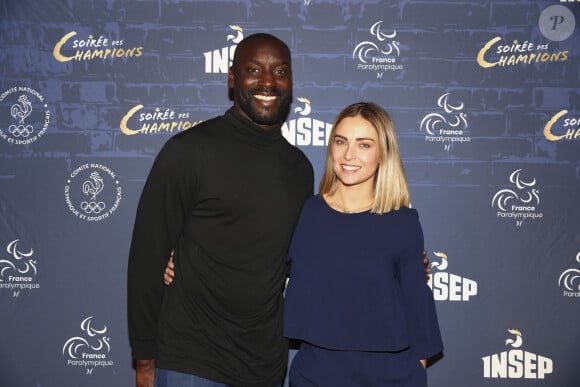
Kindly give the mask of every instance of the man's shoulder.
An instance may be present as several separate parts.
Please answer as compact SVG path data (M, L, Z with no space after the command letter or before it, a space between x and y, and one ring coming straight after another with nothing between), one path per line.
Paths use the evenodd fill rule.
M172 136L166 141L159 153L158 157L173 159L181 157L189 158L204 153L198 152L211 146L219 136L219 128L222 127L221 122L222 117L218 116L204 121L193 127Z
M181 142L187 142L192 141L206 137L209 138L215 137L223 126L223 116L217 116L201 122L191 128L179 133L175 135L171 138L172 141Z
M291 144L284 138L282 138L283 145L286 151L294 156L294 158L298 160L303 163L305 167L310 168L312 168L312 164L310 162L308 158L302 150L296 146Z
M301 180L309 193L312 194L314 181L314 169L312 164L308 158L303 151L296 147L288 143L289 151L293 155L287 159L293 160L291 169L292 168L297 175L301 177Z

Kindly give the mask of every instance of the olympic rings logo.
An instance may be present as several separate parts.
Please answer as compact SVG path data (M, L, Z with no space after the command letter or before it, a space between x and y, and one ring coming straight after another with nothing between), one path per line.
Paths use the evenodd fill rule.
M34 128L30 125L10 125L9 127L9 131L13 136L17 138L20 137L26 138L30 136L34 130Z
M81 209L86 212L84 213L91 214L98 214L102 212L105 208L106 206L104 202L97 202L93 201L89 202L84 201L82 202L81 203Z

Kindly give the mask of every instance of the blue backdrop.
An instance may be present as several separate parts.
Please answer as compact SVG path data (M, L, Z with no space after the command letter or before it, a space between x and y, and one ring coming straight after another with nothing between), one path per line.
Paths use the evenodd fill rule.
M307 153L320 179L326 142L335 114L346 105L359 100L376 101L390 112L396 125L415 209L419 209L432 267L432 284L445 345L445 355L428 369L430 386L578 386L577 358L580 353L580 81L580 2L550 0L428 1L332 0L256 1L4 0L0 6L0 327L0 386L128 386L134 384L126 320L126 264L137 201L156 152L170 136L224 112L230 105L225 77L236 45L243 37L262 30L278 36L292 48L294 72L294 102L283 131L287 139Z

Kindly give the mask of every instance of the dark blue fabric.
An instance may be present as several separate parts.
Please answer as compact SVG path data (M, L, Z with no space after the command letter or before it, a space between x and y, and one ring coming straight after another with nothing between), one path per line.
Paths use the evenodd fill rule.
M165 369L157 368L156 370L155 383L155 387L228 387L228 385L197 376L193 375Z
M291 267L290 280L286 292L284 333L286 337L301 340L327 349L358 351L400 351L410 347L416 359L428 358L442 351L442 344L432 292L427 285L422 257L423 245L423 235L416 210L405 208L380 215L367 212L352 214L341 213L330 208L322 198L318 195L307 200L294 233L289 252Z
M303 343L294 359L289 373L290 387L379 387L427 387L426 371L410 350L395 353L391 352L336 351L313 346L307 343Z
M204 378L198 376L165 369L157 368L156 370L155 383L155 387L230 387L226 384L217 382ZM281 385L277 385L276 387L281 387Z

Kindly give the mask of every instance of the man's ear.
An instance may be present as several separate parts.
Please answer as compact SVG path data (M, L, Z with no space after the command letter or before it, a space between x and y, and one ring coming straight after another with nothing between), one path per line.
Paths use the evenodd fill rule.
M233 89L234 87L234 72L232 67L230 67L228 73L228 87L229 89Z

